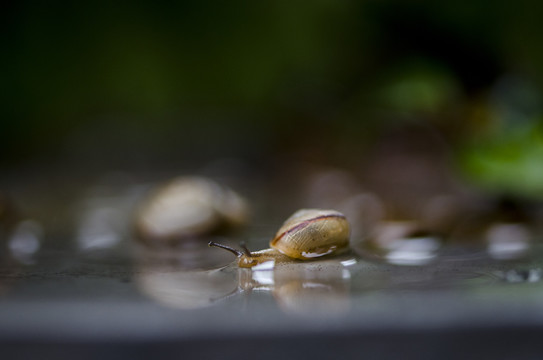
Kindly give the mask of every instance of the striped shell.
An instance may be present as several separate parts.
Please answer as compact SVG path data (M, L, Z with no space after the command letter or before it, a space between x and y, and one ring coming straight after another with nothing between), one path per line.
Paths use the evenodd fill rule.
M348 247L349 243L350 231L349 223L343 214L334 210L310 209L304 209L296 211L290 218L288 218L270 242L271 247L292 258L301 259L310 259L338 252Z
M232 190L207 178L195 176L182 176L174 179L168 183L157 188L153 193L142 205L137 214L135 227L139 238L150 245L175 243L180 241L202 237L244 224L248 216L248 207L244 199Z

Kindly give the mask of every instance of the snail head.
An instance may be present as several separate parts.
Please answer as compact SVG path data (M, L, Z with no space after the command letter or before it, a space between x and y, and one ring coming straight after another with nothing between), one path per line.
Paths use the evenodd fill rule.
M244 242L240 243L241 251L226 245L210 241L207 246L213 247L217 247L228 251L234 254L238 259L238 265L241 267L252 267L258 263L257 259L255 258Z

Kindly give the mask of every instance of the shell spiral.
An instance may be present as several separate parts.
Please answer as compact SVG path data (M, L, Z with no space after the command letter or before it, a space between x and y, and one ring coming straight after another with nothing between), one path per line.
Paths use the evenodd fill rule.
M297 211L290 217L285 222L270 242L271 247L290 257L298 259L310 259L319 257L338 252L348 247L350 234L350 226L345 216L341 213L335 210L313 209L303 209Z

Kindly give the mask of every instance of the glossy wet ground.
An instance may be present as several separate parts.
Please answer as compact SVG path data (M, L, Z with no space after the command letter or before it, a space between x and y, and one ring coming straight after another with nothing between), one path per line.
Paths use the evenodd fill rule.
M484 248L443 247L430 256L409 252L403 254L404 263L391 263L390 258L375 256L359 250L328 259L288 264L265 264L255 269L239 269L231 263L233 255L209 248L203 243L193 245L178 252L152 252L133 246L107 250L75 251L45 249L26 261L5 260L0 267L0 341L5 355L33 357L48 354L52 356L84 358L98 356L103 358L130 357L221 358L262 352L259 358L276 358L284 354L336 358L329 350L332 345L343 356L367 355L373 357L396 358L398 352L409 358L479 358L483 356L499 356L503 358L537 358L543 348L543 252L540 245L534 245L526 254L510 259L496 258Z

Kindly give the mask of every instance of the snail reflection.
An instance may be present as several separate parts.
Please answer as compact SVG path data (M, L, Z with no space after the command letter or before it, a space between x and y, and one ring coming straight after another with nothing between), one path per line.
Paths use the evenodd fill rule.
M215 269L193 270L171 265L145 266L137 273L137 282L142 292L164 305L186 310L210 307L232 299L240 299L254 291L270 293L283 311L302 316L333 316L347 311L350 307L350 290L351 274L349 267L357 263L350 256L344 255L333 259L304 262L295 261L272 264L268 262L252 268L240 268L234 263Z
M230 269L227 265L231 263L231 258L228 253L220 251L210 251L203 239L187 240L173 248L141 248L136 252L137 268L135 272L135 279L143 293L163 304L184 309L192 309L210 306L215 300L224 298L228 294L237 292L238 286L238 278L235 269ZM229 239L215 236L213 240L229 244Z
M186 310L204 308L213 305L219 300L223 300L230 295L238 293L239 286L238 275L233 268L225 268L210 270L180 270L174 267L162 266L156 267L144 267L137 275L137 281L141 291L158 302L164 305Z
M348 311L350 307L350 296L351 272L349 267L356 263L349 254L331 259L306 262L289 262L279 264L269 269L239 269L240 288L244 291L270 291L282 311L302 316L315 317L324 317L337 315Z
M252 252L244 245L240 251L228 245L213 241L209 242L210 246L221 248L235 254L238 260L222 268L184 271L144 271L139 278L139 282L144 292L164 303L185 309L197 308L209 306L220 300L239 294L254 291L268 291L272 293L278 304L283 310L303 315L319 314L324 315L346 311L349 307L349 297L350 271L347 267L357 262L346 252L349 242L349 225L344 215L334 210L304 209L296 212L284 223L270 243L273 248Z

